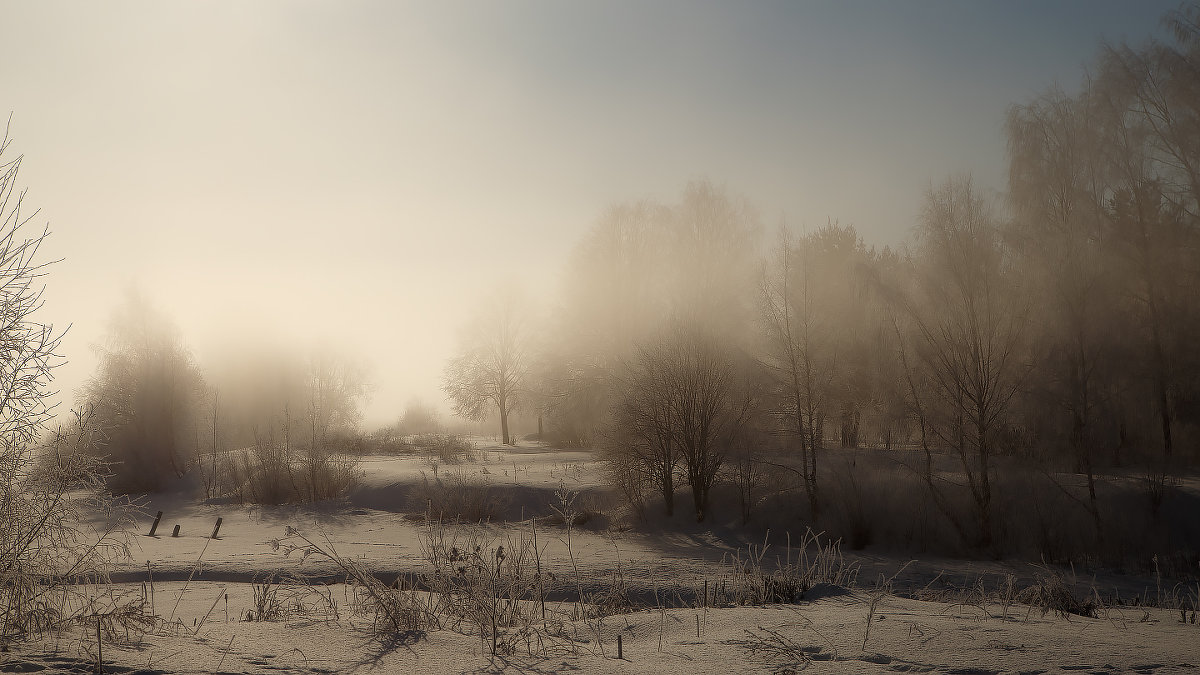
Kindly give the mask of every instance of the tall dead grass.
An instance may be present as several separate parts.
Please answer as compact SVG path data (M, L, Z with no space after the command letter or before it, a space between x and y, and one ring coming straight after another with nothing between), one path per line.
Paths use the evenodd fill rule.
M317 543L290 526L285 529L285 537L269 542L273 549L281 552L286 556L296 555L302 559L313 557L322 558L332 563L345 574L346 581L353 589L355 600L354 604L358 611L372 616L374 632L415 637L428 630L442 627L438 616L434 613L414 587L404 589L386 586L365 562L340 555L329 540Z
M769 531L761 545L747 545L744 552L740 549L731 555L723 556L722 564L726 569L712 592L713 604L755 605L780 603L789 604L805 600L807 593L817 585L845 588L856 584L859 568L858 564L846 561L841 551L841 541L828 539L809 529L793 544L790 533L783 551L770 556Z
M422 481L413 492L410 499L415 510L423 510L427 518L438 521L487 522L499 519L507 510L512 496L508 492L494 485L485 477L477 477L458 470L437 472L432 478L422 471Z

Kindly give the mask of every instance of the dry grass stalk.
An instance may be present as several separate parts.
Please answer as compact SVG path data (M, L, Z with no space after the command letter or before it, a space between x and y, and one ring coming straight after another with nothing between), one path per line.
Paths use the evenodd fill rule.
M282 551L287 557L296 552L303 560L313 556L329 560L346 575L347 582L353 586L358 610L373 617L373 630L376 634L400 635L408 639L417 639L427 630L441 627L439 619L424 603L415 588L404 590L387 586L368 568L358 561L339 555L327 538L323 544L318 544L289 525L284 538L271 541L273 550Z
M817 584L844 587L849 587L857 581L858 563L847 563L842 555L840 540L822 541L822 533L814 533L810 528L801 539L794 553L790 544L784 562L776 558L775 570L769 570L764 562L770 546L765 537L762 546L747 545L744 557L741 550L722 561L732 569L732 573L716 586L713 593L714 604L754 605L776 603L795 603L804 599L805 594Z

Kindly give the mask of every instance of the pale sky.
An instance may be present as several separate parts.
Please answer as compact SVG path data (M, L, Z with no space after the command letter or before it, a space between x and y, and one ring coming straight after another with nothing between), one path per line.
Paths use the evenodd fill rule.
M925 188L955 172L972 171L983 189L1003 191L1005 110L1056 83L1073 90L1102 40L1139 42L1162 31L1158 19L1175 1L651 2L0 2L0 111L13 113L11 151L25 155L20 181L53 233L43 252L62 260L48 275L43 320L72 327L60 349L70 363L59 370L56 384L67 400L97 366L90 346L102 340L107 319L128 288L137 288L175 320L202 365L229 344L275 342L294 350L325 342L370 362L376 390L365 412L367 428L394 421L412 396L442 404L440 375L462 322L488 289L513 278L532 296L553 304L569 251L609 203L646 197L672 202L690 178L707 177L752 200L766 222L818 226L831 217L856 226L871 244L896 244L908 234Z

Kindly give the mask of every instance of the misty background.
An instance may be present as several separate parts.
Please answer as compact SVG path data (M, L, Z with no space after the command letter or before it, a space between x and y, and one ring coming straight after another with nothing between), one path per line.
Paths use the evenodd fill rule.
M1175 2L879 2L579 4L527 3L25 3L3 2L0 111L13 111L14 150L25 154L21 178L52 231L43 256L63 260L50 275L42 320L72 327L59 349L69 362L54 374L67 406L97 369L97 350L122 299L134 291L172 320L202 369L229 353L337 351L363 363L373 388L362 419L366 428L394 422L413 397L449 409L441 390L444 365L455 351L461 327L489 290L504 282L520 285L531 306L553 308L567 280L570 253L613 203L643 199L674 203L692 178L706 178L749 200L769 230L782 221L811 231L836 218L877 246L901 243L917 222L925 192L954 172L971 171L979 193L998 195L1008 183L1004 125L1007 108L1056 84L1073 94L1102 39L1135 43L1163 32L1158 20Z

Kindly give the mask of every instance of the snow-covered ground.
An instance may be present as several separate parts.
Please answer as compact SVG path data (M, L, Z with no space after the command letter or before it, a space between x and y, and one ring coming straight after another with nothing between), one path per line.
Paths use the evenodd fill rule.
M165 512L156 537L148 537L149 516L132 537L132 557L115 563L114 587L95 590L135 599L152 595L159 629L102 646L106 672L265 673L294 672L648 672L659 673L785 672L810 667L815 672L1055 673L1060 672L1192 672L1200 667L1200 624L1181 623L1179 611L1114 605L1110 598L1163 595L1161 581L1113 574L1067 576L1079 594L1090 592L1104 601L1096 618L1058 615L1020 604L1000 605L994 592L1009 576L1018 589L1056 572L1031 563L934 559L915 561L879 553L845 554L841 564L856 573L856 584L846 592L819 592L797 605L699 607L702 588L733 581L738 572L729 560L762 551L761 545L720 529L613 531L600 520L569 530L548 516L565 496L599 490L603 478L592 454L529 447L485 449L473 463L434 466L421 457L367 457L363 485L344 502L311 506L250 507L155 495L146 505L147 513ZM506 545L511 552L536 536L552 599L574 603L580 588L597 589L619 582L632 598L667 598L671 607L576 620L557 612L529 642L518 641L511 653L495 657L475 626L379 637L371 629L371 618L353 611L352 591L333 562L320 556L286 555L271 544L291 529L385 576L429 571L423 548L431 533L421 514L411 512L415 487L446 481L486 484L509 495L506 512L528 515L520 522L468 525L485 546ZM86 670L94 664L97 637L85 629L23 646L0 656L0 672ZM278 621L247 621L247 613L256 607L253 582L289 573L315 575L323 602L304 589L285 586L276 591L290 609ZM763 557L764 569L797 556L776 536ZM1175 587L1164 592L1187 598L1194 591ZM223 518L219 538L209 539L217 517Z
M302 672L447 673L467 672L710 673L777 673L810 665L812 672L1067 673L1191 673L1200 667L1200 626L1178 623L1178 614L1167 610L1111 609L1099 618L1045 616L1024 606L1009 606L1007 616L998 605L950 604L886 596L873 606L870 595L861 592L798 605L645 611L607 617L599 622L570 622L561 630L574 639L574 648L561 640L543 651L536 642L509 655L494 657L479 636L446 630L380 639L371 634L368 619L347 617L337 622L316 615L277 622L239 622L235 611L251 605L248 585L193 581L177 609L178 624L125 645L105 645L106 672L259 673ZM59 669L95 658L94 635L67 635L53 643L25 645L18 654L6 654L3 672L31 672L43 666ZM158 601L173 603L183 582L158 585ZM230 617L225 619L223 597L229 593ZM622 636L622 659L617 659L617 635ZM192 628L217 603L203 624Z

